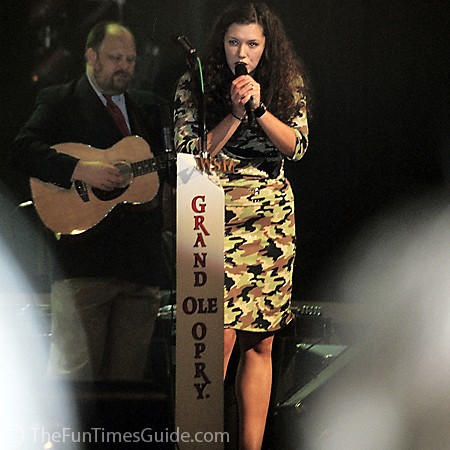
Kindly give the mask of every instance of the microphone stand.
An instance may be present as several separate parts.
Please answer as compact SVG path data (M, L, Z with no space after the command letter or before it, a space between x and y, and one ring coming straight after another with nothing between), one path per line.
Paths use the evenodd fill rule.
M201 128L201 135L202 135L201 139L202 157L207 159L208 153L206 147L207 134L206 125L206 112L205 95L204 84L202 64L200 59L201 58L197 57L197 64L199 75L200 82L201 102L200 101L201 107L201 115L202 119Z

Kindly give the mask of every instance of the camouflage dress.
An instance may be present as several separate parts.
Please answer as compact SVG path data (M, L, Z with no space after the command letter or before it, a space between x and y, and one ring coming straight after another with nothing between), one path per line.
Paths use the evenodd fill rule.
M295 254L295 226L293 193L289 182L284 174L283 158L259 127L250 127L244 122L215 158L233 160L235 167L234 173L218 173L225 196L225 238L224 326L238 330L259 332L274 331L286 325L293 317L291 310L292 273ZM192 106L188 75L184 75L179 82L175 99L175 142L177 151L197 154L201 145L198 135L197 111ZM299 113L290 123L297 137L296 151L292 159L299 160L306 152L308 130L305 104L299 101Z

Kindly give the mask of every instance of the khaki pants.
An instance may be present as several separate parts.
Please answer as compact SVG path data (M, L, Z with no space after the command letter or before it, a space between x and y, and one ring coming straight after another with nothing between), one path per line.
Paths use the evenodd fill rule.
M144 378L148 352L156 318L160 303L159 288L119 280L109 279L83 278L57 281L53 284L51 295L52 319L52 337L50 350L49 377L61 377L73 380L140 380Z

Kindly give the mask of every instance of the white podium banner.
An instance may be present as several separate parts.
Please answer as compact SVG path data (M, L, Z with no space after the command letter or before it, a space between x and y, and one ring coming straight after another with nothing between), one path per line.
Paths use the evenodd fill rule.
M186 154L177 154L177 270L176 295L176 394L175 417L180 449L222 449L226 441L223 432L223 319L224 263L223 249L224 241L224 197L222 188L217 184L202 170L198 170L195 156Z

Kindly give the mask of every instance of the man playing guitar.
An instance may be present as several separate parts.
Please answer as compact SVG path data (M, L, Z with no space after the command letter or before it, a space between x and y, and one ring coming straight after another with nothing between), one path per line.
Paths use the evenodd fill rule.
M157 157L163 150L158 98L154 95L129 89L135 71L136 55L135 39L129 29L117 23L98 23L88 34L85 48L86 70L80 78L67 84L45 88L37 96L35 110L20 131L12 147L12 164L31 178L36 207L41 199L48 204L37 212L50 212L76 222L84 213L82 207L74 213L78 201L88 209L94 203L110 202L91 223L65 224L65 228L48 225L56 234L55 245L58 262L51 291L52 335L49 368L50 375L77 380L141 379L145 376L146 358L159 302L159 288L163 275L161 271L161 237L162 211L159 184L164 180L163 165L151 166L148 172L152 180L147 184L143 183L143 193L136 194L132 188L143 161L152 161L153 156L150 147ZM74 193L73 197L52 206L51 198L34 192L41 183L53 192ZM120 198L124 190L135 195L129 200ZM116 122L118 114L124 124L125 133ZM110 151L120 145L120 153ZM134 146L138 147L140 154L134 155ZM132 178L127 167L132 167Z

